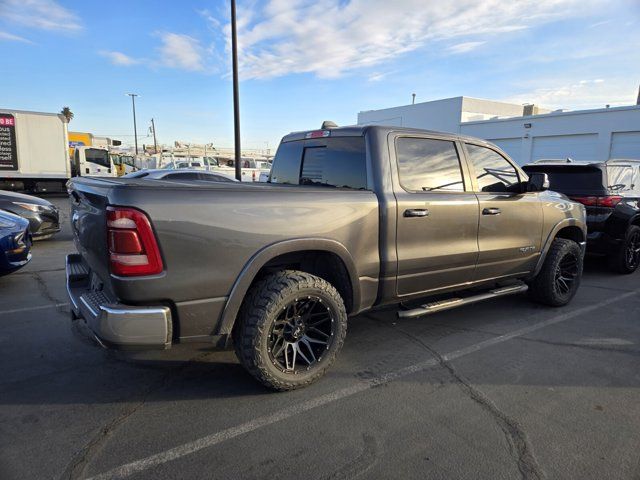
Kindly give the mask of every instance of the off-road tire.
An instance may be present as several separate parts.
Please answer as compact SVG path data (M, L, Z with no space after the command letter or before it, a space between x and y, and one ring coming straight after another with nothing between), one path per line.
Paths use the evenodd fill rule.
M321 378L334 361L343 344L347 329L347 315L343 300L336 289L328 282L321 278L308 273L294 270L283 270L267 276L254 285L243 302L234 331L234 345L236 354L239 360L249 373L265 386L278 391L287 391L307 386ZM321 298L323 303L331 312L333 319L333 341L320 360L308 371L295 374L283 372L276 367L269 358L268 343L270 327L284 307L294 300L307 295L312 295Z
M579 287L583 269L583 256L580 245L572 240L557 238L553 241L540 271L534 279L529 282L529 295L532 300L547 305L556 307L563 306L570 302L577 291ZM576 258L576 276L572 283L568 292L562 292L558 285L557 278L561 263L568 258Z
M623 242L616 251L608 256L609 265L613 271L622 274L630 274L635 272L638 268L640 262L637 261L629 263L627 256L628 256L628 250L630 246L629 244L640 234L640 227L633 225L627 229Z

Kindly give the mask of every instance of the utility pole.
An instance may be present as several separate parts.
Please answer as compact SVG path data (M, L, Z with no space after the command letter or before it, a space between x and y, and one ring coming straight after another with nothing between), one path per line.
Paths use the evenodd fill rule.
M136 118L135 103L135 99L138 95L133 93L129 93L125 95L127 95L131 97L132 101L133 114L134 130L135 152L136 157L138 154L137 131Z
M234 131L235 163L235 175L237 180L241 182L241 144L240 133L239 100L238 71L237 44L236 11L236 4L235 0L231 0L231 24L232 46L233 89L234 117Z
M151 122L152 130L153 134L154 144L154 153L156 154L158 153L156 136L156 132L154 120L152 117Z

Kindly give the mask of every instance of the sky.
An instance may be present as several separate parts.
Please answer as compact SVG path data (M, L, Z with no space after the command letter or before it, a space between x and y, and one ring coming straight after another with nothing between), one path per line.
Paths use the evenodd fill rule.
M358 111L410 104L412 92L420 102L463 95L519 103L532 103L551 108L580 109L635 104L640 80L640 0L393 0L238 0L241 124L243 147L274 150L281 137L292 131L319 128L324 119L343 125L356 124ZM130 91L139 95L136 106L140 144L153 143L148 131L151 117L155 119L159 143L178 141L233 146L233 118L230 52L229 2L225 0L126 0L0 0L0 108L57 112L66 105L76 114L69 128L134 143Z

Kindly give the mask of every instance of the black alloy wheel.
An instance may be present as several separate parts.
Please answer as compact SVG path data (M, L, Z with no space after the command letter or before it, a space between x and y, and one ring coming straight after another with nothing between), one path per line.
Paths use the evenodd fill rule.
M307 296L303 298L297 298L283 308L281 313L273 323L269 335L268 346L269 358L274 365L284 373L296 373L309 370L322 360L323 354L330 348L334 338L334 326L335 322L330 308L325 305L319 296Z
M631 233L627 238L625 249L625 258L627 269L634 271L637 269L640 263L640 229L635 229Z
M568 252L562 259L557 266L555 273L555 282L557 291L563 295L566 295L571 292L574 283L579 274L579 261L573 252Z
M291 270L282 270L267 275L253 286L244 301L234 328L234 344L237 356L244 367L260 382L270 388L280 391L291 390L309 385L322 377L334 361L344 342L347 329L347 314L343 299L334 286L324 279L306 272Z
M558 307L568 304L579 289L583 268L583 252L579 243L569 239L561 238L555 238L551 245L540 270L534 278L528 281L530 297L537 302L551 306Z

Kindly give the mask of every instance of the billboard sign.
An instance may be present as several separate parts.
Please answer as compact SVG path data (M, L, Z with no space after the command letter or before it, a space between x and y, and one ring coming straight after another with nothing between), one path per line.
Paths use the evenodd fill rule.
M16 141L15 124L15 118L12 114L0 113L0 170L18 170L17 146Z

